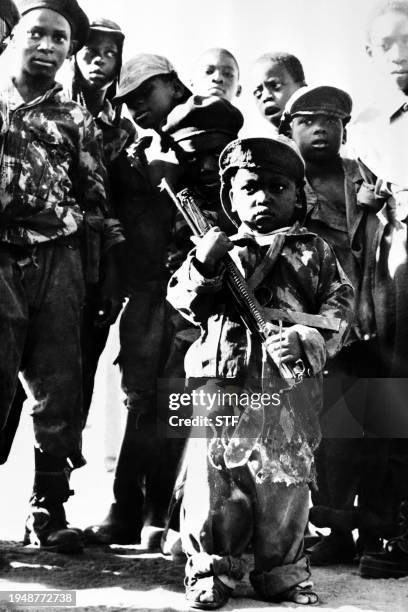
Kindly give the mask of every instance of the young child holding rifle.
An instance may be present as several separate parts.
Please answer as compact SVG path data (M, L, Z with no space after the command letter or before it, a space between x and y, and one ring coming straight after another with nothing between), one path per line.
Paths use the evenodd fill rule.
M209 229L202 238L195 239L197 245L170 281L167 298L187 319L200 327L201 335L188 352L185 363L187 377L202 381L220 397L225 386L241 389L280 390L278 406L258 410L250 405L243 411L237 428L207 426L207 438L191 437L188 444L188 465L181 518L181 531L183 547L188 557L186 568L186 595L191 608L216 609L225 604L245 570L240 557L252 541L255 565L249 579L257 593L268 602L291 601L301 604L314 604L319 599L311 589L309 565L303 551L303 538L308 516L308 483L312 478L313 451L319 443L318 412L321 400L320 374L326 359L340 349L352 312L353 290L339 268L331 250L323 240L298 225L304 214L304 165L298 154L284 141L261 138L233 140L220 156L221 194L223 208L238 228L238 234L231 239L217 227ZM257 310L256 319L269 308L282 311L279 328L270 323L262 324L255 334L247 330L229 292L231 260L223 263L229 252L235 266L245 278ZM215 416L234 416L234 406L220 402L215 407L203 406L210 423ZM287 367L292 372L300 364L312 378L294 385L294 379L282 380L282 368ZM293 319L307 324L281 325L292 312Z

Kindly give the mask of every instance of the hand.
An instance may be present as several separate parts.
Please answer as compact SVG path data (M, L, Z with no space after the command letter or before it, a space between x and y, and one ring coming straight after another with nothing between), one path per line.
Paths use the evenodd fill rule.
M234 246L225 233L218 227L212 227L202 238L192 237L192 241L197 245L195 257L205 268L210 274L214 275L221 260Z
M291 327L286 328L282 328L282 334L274 332L269 335L265 341L265 345L269 354L278 363L283 363L294 362L302 358L303 352L301 343L297 331Z

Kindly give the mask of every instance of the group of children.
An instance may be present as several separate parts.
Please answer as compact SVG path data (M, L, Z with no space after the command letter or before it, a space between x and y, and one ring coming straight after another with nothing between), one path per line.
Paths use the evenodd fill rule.
M17 376L21 372L34 398L35 476L24 542L58 552L79 552L85 544L137 544L156 547L168 522L180 532L182 552L186 555L186 598L192 608L215 609L223 606L246 571L242 555L252 549L255 564L249 576L254 589L264 600L314 604L319 599L312 589L309 565L352 561L358 554L362 576L408 575L406 490L408 449L402 439L321 439L319 420L338 398L323 392L323 380L341 379L345 392L350 378L405 376L407 370L405 333L406 197L403 142L408 58L408 3L401 1L384 2L371 18L367 50L394 80L401 99L390 117L363 115L356 151L360 161L341 156L353 104L349 94L333 86L307 86L301 62L289 53L265 53L253 64L251 88L259 111L276 133L274 138L238 138L244 119L233 103L241 91L239 65L227 49L211 48L197 59L187 88L168 58L140 52L122 65L124 35L119 25L104 17L90 22L75 0L21 0L20 21L12 1L0 2L3 38L12 34L7 48L13 72L0 75L1 152L0 193L0 347L0 458L7 459L25 395ZM121 310L119 363L128 416L114 480L114 501L105 520L82 531L68 526L63 506L71 494L69 473L84 464L80 439L91 402L96 368L110 329ZM184 439L158 436L157 425L163 418L157 380L185 379L189 389L245 391L279 395L278 403L261 411L254 405L238 410L234 402L200 407L208 417L203 435ZM189 226L161 187L164 178L176 193L184 189L212 228L191 243ZM385 390L379 383L365 387L367 400L345 393L348 411L364 413L361 430L376 408L387 409ZM231 265L235 268L258 327L252 329L231 291ZM304 546L309 517L316 526L331 527L331 535ZM71 76L65 89L55 82L56 73L68 58ZM357 551L351 531L360 529ZM137 127L151 131L138 139ZM125 104L134 122L121 112ZM309 514L309 488L314 505Z

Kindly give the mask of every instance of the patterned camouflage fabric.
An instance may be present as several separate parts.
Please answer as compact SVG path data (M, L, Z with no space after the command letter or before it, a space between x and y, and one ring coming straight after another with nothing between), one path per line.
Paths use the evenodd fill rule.
M270 246L275 247L272 257L274 264L255 287L255 293L264 306L339 317L344 322L339 332L320 332L313 328L296 325L304 355L304 360L315 376L282 395L279 405L263 409L250 404L242 411L231 403L216 402L208 409L204 402L204 412L210 419L219 414L229 417L242 414L237 428L218 425L214 419L201 438L193 435L188 441L185 460L187 467L180 529L183 546L189 558L186 568L188 578L201 578L203 573L216 575L215 558L231 569L240 563L240 557L252 539L255 568L250 574L251 585L263 599L274 601L274 597L310 578L309 565L303 551L303 540L308 518L308 483L312 479L313 451L319 443L320 433L318 415L321 399L321 370L328 355L333 355L340 349L352 315L353 290L328 245L316 235L295 225L264 236L255 236L243 225L234 239L236 246L230 253L247 279L260 270ZM266 370L259 340L248 334L225 290L222 274L213 278L203 278L195 264L193 249L186 261L170 280L167 298L181 313L201 328L201 337L190 348L185 361L187 377L207 378L204 389L234 385L253 396L253 391L266 391L273 380ZM211 561L212 569L202 569L204 559ZM237 577L224 570L233 585Z
M96 123L101 130L103 135L103 145L105 162L107 166L115 160L119 155L123 151L133 143L137 135L135 127L130 120L122 116L118 122L115 121L115 112L109 100L105 98L103 108L95 119Z
M1 144L2 158L0 173L0 241L18 244L37 244L73 234L81 227L85 210L109 217L107 208L104 185L106 174L102 159L101 136L90 113L74 102L67 101L61 93L62 87L58 84L41 97L27 104L23 100L11 82L0 93Z
M272 269L255 290L255 295L268 296L263 306L325 315L342 319L343 323L339 332L320 331L301 325L296 326L309 367L315 376L302 394L302 385L289 393L288 401L282 400L280 407L280 460L276 461L276 454L270 451L267 439L262 443L264 458L263 472L269 471L273 481L296 484L310 480L312 452L319 442L320 433L317 415L321 405L320 375L327 357L333 357L340 349L353 315L353 290L329 246L317 236L296 225L288 230L277 232L265 239L270 243L284 232L284 240L279 255ZM219 276L209 279L202 276L194 265L194 250L169 282L168 299L186 318L201 328L201 337L189 349L185 362L187 377L198 378L202 377L260 379L262 374L262 359L259 342L248 340L247 332L223 288L223 277ZM264 257L268 247L264 237L262 247L248 233L250 229L241 227L238 235L239 245L231 253L248 279Z

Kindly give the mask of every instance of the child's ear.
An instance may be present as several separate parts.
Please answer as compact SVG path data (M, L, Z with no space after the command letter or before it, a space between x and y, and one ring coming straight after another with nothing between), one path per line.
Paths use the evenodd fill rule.
M242 86L240 84L237 86L237 90L235 96L238 97L241 95L242 91Z
M71 39L69 50L67 55L67 59L70 59L74 54L77 42L78 41L72 40Z
M346 127L343 128L342 145L345 145L347 141L347 131Z
M236 209L234 205L233 190L231 186L228 193L228 194L231 206L231 211L234 212L236 211Z
M177 79L174 79L173 83L173 87L174 97L177 101L183 97L184 93L184 87L181 82Z
M303 195L302 191L304 191L299 187L297 187L296 190L296 199L295 208L300 209L302 208L303 204Z

